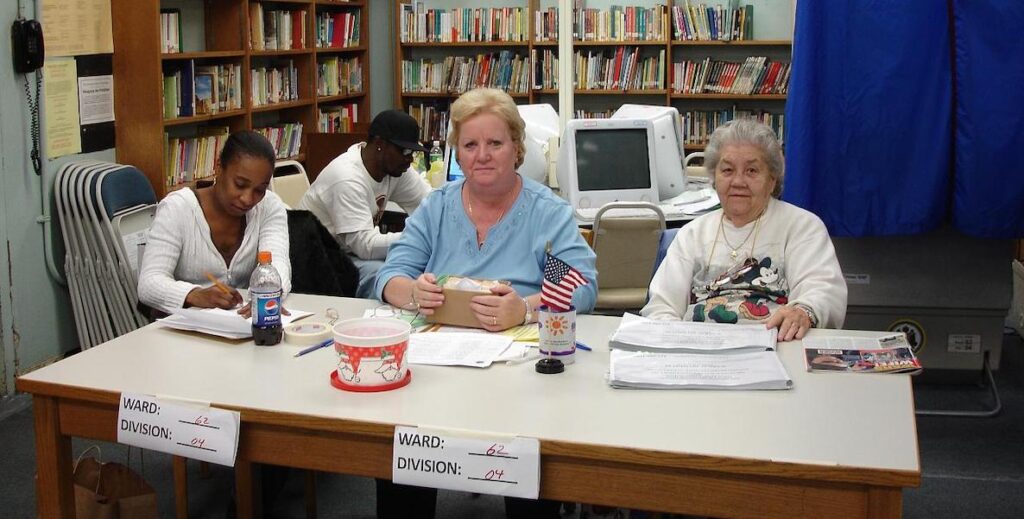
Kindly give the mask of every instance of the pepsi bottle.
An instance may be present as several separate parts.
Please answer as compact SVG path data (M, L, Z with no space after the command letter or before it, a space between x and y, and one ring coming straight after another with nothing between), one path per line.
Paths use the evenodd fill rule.
M279 273L272 264L272 255L270 251L258 251L258 265L254 270L250 279L249 290L252 313L252 333L256 345L275 345L281 342L283 332L281 318L282 283Z

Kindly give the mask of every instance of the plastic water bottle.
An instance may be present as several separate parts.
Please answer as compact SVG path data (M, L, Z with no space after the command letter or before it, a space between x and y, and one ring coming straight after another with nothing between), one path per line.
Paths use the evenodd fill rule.
M433 145L429 153L429 170L428 175L431 186L436 188L442 186L445 180L444 176L443 153L440 145L440 141L434 139Z
M250 299L252 306L252 333L256 345L275 345L281 342L283 332L281 318L282 283L280 275L272 263L272 255L270 251L258 251L258 265L254 270L250 279L249 288Z

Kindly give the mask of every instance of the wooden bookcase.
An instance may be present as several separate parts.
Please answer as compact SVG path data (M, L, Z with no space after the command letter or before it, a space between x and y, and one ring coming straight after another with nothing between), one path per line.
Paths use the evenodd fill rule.
M711 111L734 110L763 111L775 114L784 114L786 94L741 95L737 94L684 94L673 90L673 63L685 60L701 60L707 58L742 62L747 56L764 56L773 61L790 62L791 39L761 39L724 41L710 40L699 41L674 39L672 7L684 5L684 0L636 0L612 4L649 7L664 6L666 15L664 38L655 40L593 41L574 41L574 51L613 51L619 47L639 48L641 58L663 53L665 57L662 61L664 84L659 88L629 89L574 89L576 109L585 111L614 110L623 103L656 104L676 107L682 115L691 110ZM525 54L528 58L536 52L538 58L544 50L553 50L557 55L557 42L535 40L535 13L557 5L556 0L492 0L471 7L521 7L527 14L527 40L522 42L461 42L451 43L403 42L401 38L401 18L404 5L416 5L416 0L398 0L393 19L395 39L395 106L407 110L411 106L430 102L442 110L462 92L419 93L403 91L403 60L442 57L448 55L472 55L506 49ZM518 103L549 103L557 107L558 89L535 89L531 86L526 93L511 93ZM450 9L454 7L470 7L442 0L422 0L426 9ZM686 144L687 152L703 150L704 144ZM609 2L592 1L595 7L607 9ZM758 37L757 24L758 16L754 12L754 37ZM739 3L756 3L757 0L746 0ZM583 7L589 7L590 2L583 2ZM691 5L703 1L691 0ZM718 3L707 0L712 6ZM787 34L793 34L790 26Z
M195 182L171 183L164 163L168 137L194 137L207 126L226 127L233 131L290 123L302 123L301 153L288 158L303 161L306 157L308 134L317 132L319 110L340 104L354 104L358 113L358 122L352 131L364 131L369 114L369 10L366 0L111 0L114 52L113 56L116 147L117 162L136 166L149 178L159 199L171 190L190 185ZM241 107L209 114L167 118L164 113L164 70L190 61L197 65L239 65L241 73ZM265 10L305 11L305 41L301 48L286 50L254 50L250 42L250 4L262 4ZM297 99L259 106L253 105L251 68L285 62L295 67ZM361 60L361 91L329 96L318 94L318 63L333 56ZM359 42L345 47L317 47L317 15L336 12L359 13ZM161 9L180 9L183 52L162 53L161 28Z

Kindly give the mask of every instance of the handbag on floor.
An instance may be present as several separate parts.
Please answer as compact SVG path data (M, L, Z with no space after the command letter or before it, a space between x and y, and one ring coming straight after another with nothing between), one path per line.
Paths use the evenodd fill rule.
M104 463L98 459L101 455L99 447L94 445L83 451L74 464L73 473L76 514L77 519L153 519L158 517L156 494L153 488L138 474L125 465L113 462ZM85 457L92 450L96 450L96 456Z

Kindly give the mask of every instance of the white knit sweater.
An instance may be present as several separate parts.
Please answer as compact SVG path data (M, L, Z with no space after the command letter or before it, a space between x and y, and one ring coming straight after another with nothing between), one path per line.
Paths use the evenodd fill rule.
M272 254L272 262L281 275L284 293L289 293L291 286L291 272L286 207L274 192L267 192L263 200L247 213L244 234L239 248L228 265L213 243L210 229L194 192L190 189L180 189L169 194L160 202L148 238L139 275L138 292L140 301L154 308L170 313L183 307L187 294L193 289L211 285L205 274L209 272L232 287L247 288L251 274L256 265L256 258L258 250L269 250Z

